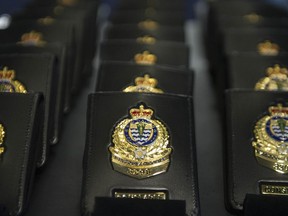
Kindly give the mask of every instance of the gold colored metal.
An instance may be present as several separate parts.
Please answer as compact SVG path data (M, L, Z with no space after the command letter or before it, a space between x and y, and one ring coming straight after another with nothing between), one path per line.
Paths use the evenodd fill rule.
M273 67L271 67L267 68L267 77L265 77L261 79L257 82L255 86L255 90L266 90L275 91L277 90L288 91L288 72L287 68L282 68L277 64Z
M7 66L6 68L5 66L3 70L0 70L0 92L20 93L27 93L27 91L24 85L20 82L16 80L14 80L15 76L15 71L13 70L8 70Z
M5 136L5 132L4 128L2 124L0 124L0 157L5 151L5 147L3 145Z
M34 31L31 31L31 32L23 34L21 38L21 41L17 44L32 46L30 45L35 46L43 46L47 43L44 41L43 42L43 37L42 33Z
M145 74L144 77L136 77L135 82L135 86L129 86L122 91L125 92L145 92L158 93L162 93L164 92L160 89L157 89L156 87L158 83L157 79L153 78L149 78L151 77L147 74Z
M267 184L261 184L260 189L260 193L266 195L275 195L288 196L288 186L283 185Z
M148 45L152 45L156 43L156 39L155 38L151 36L146 35L142 37L139 37L136 39L137 43L148 44Z
M260 22L263 17L255 13L251 13L249 14L248 14L242 17L244 18L244 19L251 23L254 23L255 24Z
M167 194L164 192L114 192L113 196L115 197L113 198L120 198L137 199L141 199L158 200L166 200L167 198Z
M112 137L112 143L109 148L111 155L111 159L114 170L134 178L142 179L161 174L167 171L170 161L170 155L172 151L171 145L169 141L169 135L167 129L161 121L153 118L154 111L149 108L145 108L143 104L129 110L129 118L126 118L115 126Z
M158 29L159 25L157 22L149 19L146 20L138 23L138 27L141 29L150 30L154 30Z
M259 120L256 124L254 128L254 141L251 143L255 151L255 155L258 163L271 169L279 173L284 174L288 173L288 107L283 107L282 103L275 106L269 107L269 115L266 115Z
M37 21L39 24L49 26L47 25L52 25L55 21L55 19L50 16L47 16L43 18L39 18Z
M260 55L269 56L277 56L279 54L280 46L275 43L270 42L272 41L267 40L262 43L259 43L257 47L258 51Z
M139 53L134 56L134 59L137 64L152 65L153 65L157 62L157 58L156 55L152 54L148 51L144 51L143 53Z

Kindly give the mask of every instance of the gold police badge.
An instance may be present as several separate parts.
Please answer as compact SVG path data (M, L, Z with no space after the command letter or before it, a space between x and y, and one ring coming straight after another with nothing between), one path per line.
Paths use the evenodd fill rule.
M266 115L259 120L256 124L254 130L255 140L251 143L254 148L256 157L258 162L262 165L274 170L279 173L284 174L288 173L288 107L283 107L282 103L275 106L269 107L269 115Z
M169 141L169 135L167 130L163 123L160 120L153 118L154 111L146 106L145 104L140 104L139 106L131 108L129 111L129 118L126 118L121 121L115 127L112 136L112 143L109 147L113 169L123 174L139 179L143 179L163 173L167 171L170 161L170 155L172 151L171 145Z
M4 125L0 124L0 157L1 157L5 150L5 147L3 145L5 135L5 131L3 126Z
M5 66L3 70L0 70L0 92L20 93L27 93L27 92L24 85L20 82L16 80L14 80L15 76L15 71L13 70L8 70L7 66L6 68Z
M266 90L275 91L279 90L282 91L288 91L288 71L286 68L282 68L278 65L277 64L273 67L269 67L267 70L267 76L261 79L257 82L255 86L255 90Z
M160 89L156 88L156 87L158 83L157 79L153 78L149 78L151 77L147 74L145 74L144 77L136 77L135 82L135 86L129 86L122 91L125 92L145 92L158 93L162 93L164 92Z

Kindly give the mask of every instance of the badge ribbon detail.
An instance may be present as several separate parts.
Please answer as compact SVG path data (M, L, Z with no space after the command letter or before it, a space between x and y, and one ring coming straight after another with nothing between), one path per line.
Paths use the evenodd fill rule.
M138 179L142 179L157 175L167 171L170 161L170 155L172 151L169 141L169 135L167 129L161 121L153 118L154 111L149 108L145 108L144 103L138 106L129 110L129 118L126 118L115 126L112 136L112 143L109 149L111 153L111 157L113 169L124 174Z
M256 124L254 130L255 140L251 143L254 148L257 160L260 164L269 168L279 173L284 174L288 173L288 107L283 107L282 103L277 106L273 106L269 107L269 115L266 115L259 120Z

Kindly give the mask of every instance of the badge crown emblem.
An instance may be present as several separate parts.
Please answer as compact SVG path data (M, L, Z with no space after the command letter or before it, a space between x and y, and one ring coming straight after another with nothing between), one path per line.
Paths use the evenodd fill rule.
M15 78L15 71L13 70L8 70L8 68L6 67L4 67L3 70L0 70L0 80L6 79L11 80Z
M269 113L270 113L274 116L284 116L288 115L288 107L283 107L283 105L281 104L276 105L278 106L273 106L269 107Z
M150 119L151 118L153 114L153 110L149 109L145 109L143 105L141 105L140 104L139 109L135 108L133 108L130 110L130 114L132 118L146 118Z
M262 43L259 43L257 47L258 47L258 50L261 55L273 56L278 55L280 47L275 43L270 42L272 41L267 40Z
M21 38L21 41L17 43L19 43L25 45L31 45L40 46L45 44L47 42L43 41L43 37L42 33L34 31L33 29L31 32L23 34Z
M151 65L155 64L157 60L157 57L153 54L152 54L148 51L144 51L143 53L139 53L135 55L134 59L136 63L140 64L144 64Z
M275 74L279 74L288 75L288 71L287 68L282 68L277 64L273 67L269 67L267 70L267 75L270 76Z
M246 15L245 14L244 19L250 22L251 23L258 23L262 18L262 16L261 16L256 13L251 13Z
M138 85L148 85L152 87L156 87L158 83L158 81L154 78L149 78L151 77L147 74L145 75L143 76L145 77L137 77L135 80L135 84Z
M129 86L122 91L125 92L145 92L158 93L162 93L164 92L160 89L156 88L156 86L158 83L157 79L153 78L149 78L151 77L147 74L145 74L144 77L137 77L135 80L135 86Z

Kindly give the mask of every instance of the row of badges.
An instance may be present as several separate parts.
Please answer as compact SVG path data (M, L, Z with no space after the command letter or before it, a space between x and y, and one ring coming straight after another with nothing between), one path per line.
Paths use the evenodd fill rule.
M166 200L171 199L178 199L187 201L186 213L190 215L199 213L198 198L198 190L195 182L198 176L190 168L196 165L190 157L194 152L194 141L189 140L189 133L180 138L184 140L183 147L192 152L183 157L183 163L188 162L189 169L181 168L176 171L184 176L179 176L181 184L185 186L187 191L176 189L178 187L168 179L174 173L176 164L182 162L178 155L183 151L174 145L177 133L170 130L176 126L169 125L166 120L159 117L167 115L160 112L161 108L161 101L179 107L184 104L178 102L184 100L190 101L190 90L193 85L191 77L193 72L189 70L189 50L183 38L184 19L177 23L178 18L174 19L170 15L172 11L183 15L183 10L177 11L176 5L183 5L183 1L171 2L155 0L155 4L162 3L158 6L151 6L149 1L142 7L131 10L124 9L126 1L121 1L108 19L108 26L104 31L104 37L101 43L99 55L100 63L96 85L96 92L90 96L88 113L92 123L87 128L89 134L95 134L95 124L99 124L99 114L94 115L93 109L98 108L98 112L101 111L100 116L105 116L107 111L102 109L108 97L111 104L121 103L118 108L122 111L124 106L128 109L123 116L115 117L115 112L105 120L110 125L111 119L118 119L110 129L111 133L109 144L105 146L97 144L97 139L106 140L109 135L87 137L85 152L89 152L86 156L84 166L86 165L82 181L83 201L86 205L82 209L85 215L91 213L97 197L156 199ZM94 164L99 153L104 151L110 155L101 156L100 162L109 160L110 164ZM177 95L177 88L181 89L183 84L186 95ZM102 185L103 191L94 190L98 180ZM128 33L120 33L119 28L124 31L127 26ZM191 116L186 116L187 124L189 124ZM104 192L105 188L109 188L109 193ZM191 133L190 126L185 125ZM191 187L196 186L195 192ZM122 24L128 20L129 24ZM182 27L182 33L178 30ZM107 181L103 182L106 177Z
M226 101L226 113L222 113L228 120L225 130L229 141L227 142L228 149L238 148L239 140L230 138L236 129L241 127L241 122L233 122L234 118L228 113L236 112L244 118L252 118L238 111L238 108L233 107L235 101L239 97L239 104L242 103L239 95L251 94L255 99L255 103L262 98L262 92L258 95L251 90L261 91L265 94L270 95L270 91L280 92L287 91L288 83L288 78L287 61L283 61L282 57L287 55L287 51L288 43L283 40L288 33L287 28L287 23L282 21L288 19L288 15L287 11L281 9L261 2L243 2L238 0L230 2L212 2L209 6L209 20L208 25L211 35L207 35L206 47L210 66L211 73L215 81L221 108ZM277 174L288 174L288 165L288 108L286 102L282 102L280 94L274 93L274 99L262 111L254 120L254 125L247 129L246 133L252 134L251 140L240 144L243 145L249 145L254 154L254 160L259 164L259 170L263 167L267 168L274 172L275 179L281 179ZM235 196L229 195L230 200L228 200L233 209L239 210L243 210L244 197L239 201ZM226 176L232 176L235 172L230 169ZM246 193L252 193L251 188L245 187ZM264 180L260 177L261 171L257 171L259 175L258 181ZM226 94L226 99L222 97L225 90L228 90ZM243 160L250 154L248 150L244 156ZM249 104L252 108L258 106L255 104ZM240 152L228 152L232 154L241 154ZM232 125L237 125L232 129L228 128ZM245 70L245 67L250 67L254 69L250 69ZM212 48L217 49L215 52L211 51ZM235 100L229 98L235 95ZM262 190L259 194L266 194ZM217 25L217 28L213 28L212 25ZM232 185L239 183L232 182ZM216 45L216 41L221 42ZM251 186L255 182L250 182ZM232 178L228 180L233 182ZM243 194L238 196L242 198ZM237 206L235 203L241 203ZM278 181L274 179L270 181Z
M96 49L96 20L99 1L77 1L45 0L43 1L31 1L25 7L15 8L16 13L6 16L10 24L0 26L0 92L1 96L0 135L0 167L1 173L0 190L0 206L4 205L7 209L7 215L15 216L22 215L26 212L29 204L36 168L44 168L49 161L50 146L59 143L62 133L63 116L72 110L72 102L75 97L75 93L79 92L83 87L84 77L88 77L92 72L92 62L94 58ZM2 216L2 208L0 214Z
M42 161L38 166L43 166L47 160L49 146L58 143L61 137L61 131L64 113L68 113L72 105L72 99L81 86L79 77L92 72L92 62L96 49L95 40L97 7L99 3L91 1L72 2L68 1L43 1L42 3L35 1L23 8L19 8L16 13L9 17L10 20L8 25L0 29L0 36L1 40L0 47L0 91L14 93L42 92L45 99L45 113L43 137L43 149ZM34 76L30 64L43 62L43 65L34 66L40 70L38 74ZM87 25L94 26L91 32L92 38L87 36ZM45 68L47 61L50 65ZM86 50L84 56L82 50ZM30 79L33 75L34 81Z
M157 175L167 171L170 161L170 156L172 152L172 145L170 141L170 136L164 122L162 122L155 116L153 108L147 106L143 100L140 105L133 107L128 111L129 115L117 124L113 130L112 143L109 149L111 156L111 160L114 170L134 178L141 179ZM139 46L143 51L135 54L133 60L136 64L151 67L157 64L159 59L164 58L153 53L149 50L150 46L152 50L161 49L161 46L157 47L160 39L161 45L161 37L156 39L157 32L161 31L161 24L165 28L173 29L173 25L184 27L184 18L175 23L168 15L170 10L149 6L150 4L154 5L153 1L147 3L146 7L130 10L125 10L117 9L113 11L108 21L111 27L107 29L106 35L110 35L109 39L104 38L103 44L109 44L109 42L118 39L120 44L130 40L132 46ZM165 92L156 86L160 81L146 73L141 77L134 78L134 84L123 88L122 91L128 93L130 92L153 93L161 94ZM133 40L128 36L128 38L115 34L113 38L109 32L113 32L113 28L117 28L129 21L136 34L142 33L138 37ZM111 54L117 48L117 44L115 47L102 46L100 52L100 59L107 60L103 56L107 49L111 49ZM126 4L119 2L118 7L121 8ZM125 44L121 50L125 56ZM171 64L169 67L178 67ZM134 24L132 20L139 22ZM175 42L169 41L173 44ZM166 76L169 78L169 74Z

